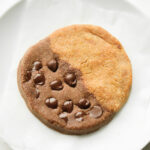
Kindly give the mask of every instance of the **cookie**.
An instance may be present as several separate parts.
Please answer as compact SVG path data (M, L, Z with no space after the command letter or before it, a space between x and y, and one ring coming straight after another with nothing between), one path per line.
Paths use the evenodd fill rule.
M128 98L132 82L132 73L130 61L122 46L119 41L105 30L100 27L91 25L74 25L65 27L56 31L30 48L28 50L20 61L17 77L19 90L31 112L49 127L66 134L85 134L96 130L109 122L112 118L121 108L124 105Z

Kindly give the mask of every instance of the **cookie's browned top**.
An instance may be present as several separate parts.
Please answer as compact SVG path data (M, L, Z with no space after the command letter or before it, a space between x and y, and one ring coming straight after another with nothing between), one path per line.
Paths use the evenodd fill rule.
M130 89L132 81L132 76L131 65L129 60L122 46L119 41L103 29L97 26L89 25L74 25L72 26L66 27L58 30L49 36L50 42L50 46L53 51L58 54L61 59L69 63L73 67L79 69L82 73L82 78L86 86L90 93L93 93L96 98L99 102L102 105L111 111L117 112L123 105L126 101L129 94Z

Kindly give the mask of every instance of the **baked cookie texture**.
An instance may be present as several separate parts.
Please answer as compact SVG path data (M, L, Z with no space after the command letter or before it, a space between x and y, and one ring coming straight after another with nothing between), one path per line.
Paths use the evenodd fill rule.
M85 134L96 130L110 121L115 114L126 102L129 94L132 82L132 75L131 64L129 59L122 46L118 40L105 30L100 27L92 25L73 25L62 28L56 31L30 48L29 49L21 60L18 69L18 85L20 92L32 113L48 126L66 134Z

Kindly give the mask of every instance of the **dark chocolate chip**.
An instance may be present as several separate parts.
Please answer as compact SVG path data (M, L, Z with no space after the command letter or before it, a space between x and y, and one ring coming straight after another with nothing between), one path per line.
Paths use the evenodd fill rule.
M58 66L58 62L54 59L52 60L47 63L48 68L52 71L55 72L57 70Z
M74 73L67 73L64 77L65 82L70 86L73 87L75 87L77 82L76 77Z
M75 114L75 118L79 118L84 116L86 114L84 112L80 111L76 113Z
M78 106L82 109L86 109L90 107L90 101L84 98L83 98L79 100Z
M36 98L38 98L40 94L39 90L37 89L36 88L36 93L35 94Z
M57 100L55 98L51 97L52 98L48 98L45 100L45 104L49 107L54 109L57 108L58 104Z
M43 85L45 82L45 78L43 74L38 73L38 74L35 75L34 79L33 79L35 84L39 85Z
M25 77L25 81L29 81L31 78L31 74L32 76L31 71L27 71Z
M35 61L33 64L33 70L40 70L42 67L42 63L39 61Z
M99 106L93 106L93 107L89 112L90 117L94 118L98 118L102 115L103 111L101 107Z
M84 120L82 117L80 117L78 118L75 119L80 122Z
M64 119L66 123L68 120L67 114L68 113L64 112L60 114L59 113L59 118L63 119L63 121Z
M66 101L65 101L62 107L63 111L65 111L71 113L73 109L73 102L70 100Z
M54 90L59 90L63 89L63 86L61 80L57 79L59 80L55 80L50 83L50 87Z
M80 111L76 113L75 112L75 116L76 120L80 122L84 120L83 117L85 114L84 112Z

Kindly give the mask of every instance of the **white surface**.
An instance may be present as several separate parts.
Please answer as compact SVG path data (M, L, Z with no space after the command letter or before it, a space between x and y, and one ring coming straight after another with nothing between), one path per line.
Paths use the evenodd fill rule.
M11 150L9 146L7 145L9 144L7 144L3 141L4 140L0 138L0 150Z
M6 90L0 102L0 134L7 143L15 150L45 150L49 149L74 150L78 149L97 150L101 149L104 150L139 150L148 142L150 135L149 123L150 107L150 77L150 48L149 40L150 38L150 23L149 19L145 17L133 6L123 1L113 0L118 3L118 7L111 1L112 3L107 4L106 1L88 0L78 0L74 1L68 0L44 0L46 1L38 0L32 0L22 3L15 7L0 20L0 36L1 48L3 49L1 57L1 66L3 71L3 78L7 79L7 83L6 88L2 87L0 88ZM16 81L16 74L18 62L28 47L49 34L57 28L74 23L89 23L99 25L108 30L120 40L125 48L128 55L131 60L133 68L133 86L129 100L125 106L116 116L111 123L102 129L92 134L84 136L73 136L63 135L50 129L45 126L30 113L27 108L18 91ZM6 64L6 70L3 64Z
M126 0L135 6L140 10L147 16L150 17L150 1L148 0Z
M20 1L22 0L0 0L0 17L10 8L15 4Z

